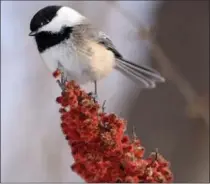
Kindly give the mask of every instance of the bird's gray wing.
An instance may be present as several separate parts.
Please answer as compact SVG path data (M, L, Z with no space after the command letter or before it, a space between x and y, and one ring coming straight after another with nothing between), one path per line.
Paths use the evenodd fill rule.
M120 59L124 58L123 57L116 48L113 43L110 39L104 32L100 31L98 32L97 41L98 43L103 45L104 46L109 50L113 52L116 58Z
M113 52L117 60L122 58L122 56L116 48L109 37L102 31L101 31L95 26L88 21L90 20L85 19L82 24L80 24L74 27L74 37L77 37L77 39L74 39L80 42L82 41L80 40L93 40L98 43L102 45L108 49L109 50Z
M145 66L139 65L138 65L123 58L123 57L119 51L118 51L113 43L109 37L103 32L94 27L93 28L91 24L87 24L82 26L84 31L83 30L83 35L87 36L89 40L90 39L91 39L102 45L106 48L114 53L116 60L116 69L119 69L125 73L129 76L139 80L145 84L145 86L150 87L152 87L151 88L155 86L155 82L163 82L164 80L164 78L155 70Z
M138 65L123 58L123 57L116 48L111 40L104 32L100 31L98 32L97 41L98 43L103 45L104 46L109 50L113 52L116 58L117 69L118 68L119 68L128 74L138 79L144 83L145 83L146 86L150 86L151 87L155 86L155 82L162 82L165 80L160 74L160 73L153 69L152 68L140 65Z

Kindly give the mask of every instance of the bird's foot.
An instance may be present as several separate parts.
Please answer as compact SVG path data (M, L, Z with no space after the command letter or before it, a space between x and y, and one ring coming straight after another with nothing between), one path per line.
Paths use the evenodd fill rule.
M65 84L63 83L59 80L57 80L57 82L62 91L65 91Z
M87 94L95 101L93 102L96 102L98 101L98 95L95 93L91 92Z
M63 92L64 91L65 91L66 86L67 78L64 74L65 73L61 73L61 79L59 80L57 80L58 85L59 85Z

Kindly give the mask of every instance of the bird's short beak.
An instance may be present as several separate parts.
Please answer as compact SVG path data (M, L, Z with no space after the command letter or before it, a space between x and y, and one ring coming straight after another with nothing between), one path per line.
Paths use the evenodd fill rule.
M29 33L29 36L34 36L38 33L34 31L33 31Z

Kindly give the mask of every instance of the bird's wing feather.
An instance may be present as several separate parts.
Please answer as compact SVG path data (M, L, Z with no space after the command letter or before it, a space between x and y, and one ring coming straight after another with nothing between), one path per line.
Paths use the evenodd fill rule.
M153 81L157 81L162 82L164 81L164 78L155 70L149 67L138 65L129 61L124 59L123 57L116 48L113 43L106 34L100 31L99 30L97 42L103 45L109 50L113 52L116 58L117 63L116 63L118 67L120 66L124 68L128 73L128 70L130 70L132 75L133 75L136 77L141 79L141 81L145 81L148 83L152 82L152 85L150 83L149 86L153 86L154 86Z
M123 57L116 48L113 43L110 39L104 32L100 31L98 33L98 37L97 41L100 45L101 44L106 47L106 48L114 53L115 57L121 59L119 58L123 58Z
M87 23L86 25L82 25L83 29L79 29L84 31L80 32L88 38L86 39L90 39L93 40L98 43L102 45L106 48L114 53L116 60L116 66L117 70L119 68L125 71L125 73L126 73L135 78L143 82L148 87L154 87L156 82L164 81L164 78L155 70L145 66L140 65L140 66L129 61L124 59L123 57L116 48L115 46L109 37L103 32L94 27L90 24ZM85 35L84 33L85 31Z
M116 48L111 40L104 32L99 30L99 29L89 22L89 20L85 19L87 20L84 20L83 24L78 25L74 27L74 32L76 37L77 35L77 40L81 38L89 40L93 40L102 45L109 50L113 52L116 58L119 59L123 58L122 56Z

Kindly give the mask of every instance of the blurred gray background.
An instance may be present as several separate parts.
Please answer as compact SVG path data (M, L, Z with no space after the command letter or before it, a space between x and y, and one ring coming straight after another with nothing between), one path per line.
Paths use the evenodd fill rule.
M82 182L80 178L70 170L70 166L73 162L69 148L60 130L58 107L54 99L59 95L60 91L55 81L42 62L32 38L28 36L30 19L39 9L51 4L60 4L70 6L81 12L104 31L109 34L116 46L125 56L134 62L147 64L159 69L157 61L151 55L148 42L140 40L138 32L138 22L134 25L112 5L116 3L134 15L136 19L148 26L157 25L156 39L166 54L177 68L186 78L199 94L209 93L209 8L208 1L173 1L169 2L143 1L100 2L94 1L19 1L2 1L1 6L1 116L1 170L2 182ZM141 90L141 85L137 85L116 71L99 83L99 93L100 101L107 100L107 111L116 113L128 120L128 133L135 124L137 133L148 153L156 148L171 162L173 172L175 176L175 182L209 182L209 126L200 119L191 119L185 115L185 101L175 85L170 80L153 90ZM90 84L82 86L89 91L94 87Z

